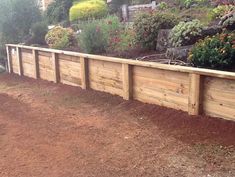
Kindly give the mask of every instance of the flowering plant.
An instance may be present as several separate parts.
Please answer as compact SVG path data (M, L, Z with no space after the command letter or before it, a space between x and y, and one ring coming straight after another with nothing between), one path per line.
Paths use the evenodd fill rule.
M225 32L221 34L218 34L214 36L205 38L204 40L201 40L195 45L190 53L189 58L193 65L198 67L202 67L214 69L218 69L225 70L234 67L235 61L235 33L234 31L232 32Z

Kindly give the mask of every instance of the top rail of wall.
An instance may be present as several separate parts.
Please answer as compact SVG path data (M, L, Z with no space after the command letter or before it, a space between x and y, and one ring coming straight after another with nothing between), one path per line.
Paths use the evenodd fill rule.
M8 47L14 47L24 49L29 49L39 51L48 52L67 55L80 57L97 60L106 61L117 63L133 65L138 66L142 66L151 68L155 68L165 70L175 71L179 72L203 75L206 76L210 76L235 80L235 72L220 71L216 70L207 69L190 67L173 65L161 64L153 62L135 61L137 60L125 59L121 58L111 57L96 55L82 53L67 51L58 50L46 48L34 47L22 45L10 44L5 45Z

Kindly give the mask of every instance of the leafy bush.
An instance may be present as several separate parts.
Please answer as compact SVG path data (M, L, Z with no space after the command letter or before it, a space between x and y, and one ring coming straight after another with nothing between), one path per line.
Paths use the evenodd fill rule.
M136 38L138 42L142 45L142 47L149 49L154 49L156 46L156 42L158 34L159 29L168 29L172 28L178 23L178 19L172 14L168 14L156 12L152 13L144 13L139 15L134 22L134 29L136 33Z
M56 0L49 4L49 5L45 13L45 16L49 24L56 24L63 21L68 21L69 17L68 19L69 10L72 5L73 0Z
M89 22L83 26L82 31L82 32L79 37L79 43L84 51L90 53L102 53L107 51L111 44L111 37L112 37L117 33L118 33L121 26L118 17L114 16L108 16L107 18L100 20L94 20Z
M132 49L136 48L137 44L136 40L136 35L132 27L124 27L117 31L116 30L116 34L110 35L109 44L109 51L121 52L124 52L129 50Z
M203 27L199 20L192 20L194 21L185 22L181 22L172 29L170 36L170 40L173 45L173 46L177 47L181 46L194 44L198 38L201 34Z
M70 21L82 20L95 19L101 18L108 14L108 8L106 2L103 0L82 0L72 6L70 10Z
M235 63L235 33L223 33L212 37L208 37L203 40L199 41L192 50L189 57L190 61L192 62L194 66L198 67L202 67L214 69L223 69L221 70L230 69Z
M166 9L168 6L166 2L160 2L158 6L159 9L162 10Z
M196 5L205 5L209 4L209 0L178 0L179 5L182 7L189 8L193 5L195 4Z
M49 46L49 47L57 49L63 49L65 48L73 45L74 41L73 31L71 29L63 28L59 26L56 26L48 32L45 38L46 42Z
M105 36L105 34L103 30L101 30L99 23L94 21L94 22L89 23L86 25L85 25L81 34L79 37L79 43L83 51L94 54L105 52L105 50L108 44L107 45L107 40Z
M34 24L33 24L31 28L31 34L32 38L31 39L31 43L36 44L45 44L45 37L48 31L48 28L46 23L44 22L38 22Z
M209 14L209 18L211 18L213 20L217 18L220 18L227 14L229 12L235 10L235 6L231 5L220 5L216 7L217 8L212 9L210 13Z

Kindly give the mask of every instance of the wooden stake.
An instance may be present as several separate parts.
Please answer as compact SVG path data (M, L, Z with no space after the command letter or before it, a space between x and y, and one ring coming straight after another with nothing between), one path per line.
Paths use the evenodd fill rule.
M53 65L54 69L53 67L54 71L54 81L55 83L59 83L60 80L59 67L58 54L54 53L52 53L52 57Z
M7 64L8 72L11 73L13 72L12 65L12 58L11 51L11 47L7 46L6 45L7 57Z
M127 64L122 64L122 68L123 80L123 99L128 100L130 100L132 97L132 72L131 65Z
M21 77L23 74L23 70L22 59L21 50L18 46L16 49L17 55L18 65L18 69L19 73L18 73Z
M39 74L39 70L38 55L38 51L33 49L32 52L32 56L34 63L35 70L34 73L35 79L38 79L40 77Z
M201 89L199 88L201 88L200 83L200 75L198 74L194 74L190 73L189 76L190 79L188 80L190 81L189 86L189 91L188 108L188 113L191 115L199 115L200 113L200 93Z
M80 57L81 71L81 77L82 89L88 89L89 87L89 73L88 68L89 70L88 65L88 59L84 58L85 57Z

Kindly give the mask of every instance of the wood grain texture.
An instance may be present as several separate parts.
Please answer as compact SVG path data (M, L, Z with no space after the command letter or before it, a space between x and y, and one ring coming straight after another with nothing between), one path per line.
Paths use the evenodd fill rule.
M141 67L137 66L133 66L133 98L143 102L155 104L181 110L187 111L188 107L188 94L189 88L188 75L184 73L179 73L170 71Z
M201 79L200 81L201 76L197 74L189 74L189 91L188 108L188 113L191 115L199 115L200 113L200 109L201 87Z
M67 60L63 60L65 59L60 57L62 56L59 55L59 66L60 82L64 84L75 86L81 86L81 74L80 70L81 66L80 67L80 62L75 62Z
M82 89L88 89L89 87L89 71L88 60L82 57L80 58L81 74Z
M11 48L11 50L9 52L11 56L11 61L10 59L11 65L11 71L16 74L20 73L19 72L19 61L18 63L16 48Z
M12 73L13 71L12 60L11 47L7 46L6 46L7 60L7 65L8 73Z
M132 66L127 64L122 64L122 68L123 82L123 99L128 100L132 99L133 94L132 89L133 87L132 82L133 84L132 75L133 77L132 70Z
M66 84L74 86L80 86L84 88L88 87L92 89L109 93L121 96L125 99L135 99L144 102L181 110L186 111L194 115L200 114L200 108L202 108L202 113L212 116L233 120L235 121L235 73L197 68L177 66L167 65L150 62L144 62L117 58L79 53L74 52L15 45L7 45L7 48L14 48L8 51L9 62L11 62L11 70L15 73L19 73L19 64L16 50L16 46L20 48L22 52L22 63L24 74L29 77L36 76L37 71L41 79L55 81L55 73L59 74L60 82ZM58 67L55 60L58 55ZM58 71L54 71L58 68Z
M206 77L204 80L204 86L203 105L203 109L205 114L208 115L215 117L223 117L223 118L235 120L235 81L233 80L227 79L223 79L211 77Z
M31 78L35 78L34 75L35 70L33 61L33 57L32 53L25 52L23 49L21 52L22 60L22 64L23 72L24 76L31 77Z
M44 55L51 55L47 53L56 53L60 54L73 56L78 57L82 57L101 61L105 61L115 63L119 63L123 64L124 63L132 65L158 69L186 73L192 73L201 75L206 76L211 76L221 78L225 78L235 80L235 73L233 72L220 71L216 70L207 69L190 67L184 66L174 65L170 65L162 64L154 62L146 62L133 60L129 59L125 59L113 57L111 57L96 55L81 53L69 51L65 51L53 49L44 48L21 45L11 44L6 44L6 46L15 47L19 47L25 49L37 50L41 52L43 56Z
M54 75L55 71L54 73L53 60L51 54L52 53L38 52L38 58L39 68L40 78L46 80L50 81L54 81Z
M101 91L117 95L122 96L123 96L123 92L122 75L122 66L121 64L103 61L89 60L89 85L92 89Z

